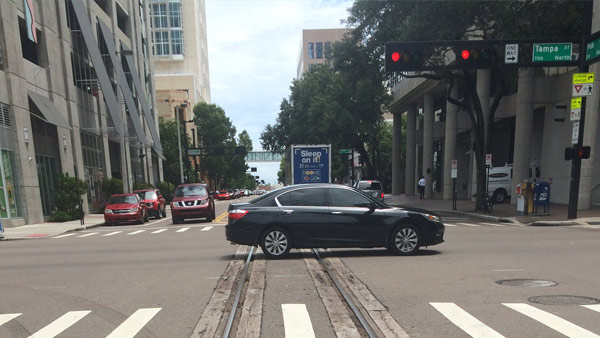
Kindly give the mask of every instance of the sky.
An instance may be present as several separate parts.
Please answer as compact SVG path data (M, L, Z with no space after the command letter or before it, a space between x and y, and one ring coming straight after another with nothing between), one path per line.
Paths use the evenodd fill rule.
M345 0L333 1L311 0L205 0L206 6L207 34L210 80L211 102L223 108L237 130L238 134L245 129L251 137L254 150L261 150L260 135L267 124L275 124L281 102L291 94L289 88L296 75L301 38L303 29L345 28L341 21L348 16L347 8L352 5L352 1ZM259 176L267 183L276 184L279 163L250 163L250 167L257 167Z

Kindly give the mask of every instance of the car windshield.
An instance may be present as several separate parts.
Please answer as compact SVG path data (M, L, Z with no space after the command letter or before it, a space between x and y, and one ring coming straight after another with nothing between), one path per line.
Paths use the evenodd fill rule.
M112 196L109 201L108 204L121 204L125 203L130 204L136 204L139 202L138 201L135 196L134 196L128 195L130 196Z
M367 181L363 181L358 183L358 189L363 190L382 190L381 185L379 182Z
M203 197L208 196L207 190L204 186L196 185L190 185L192 186L188 186L178 187L175 193L175 196L178 197L199 196Z
M143 198L148 200L149 199L157 199L157 195L156 192L152 191L148 191L144 193L144 197Z

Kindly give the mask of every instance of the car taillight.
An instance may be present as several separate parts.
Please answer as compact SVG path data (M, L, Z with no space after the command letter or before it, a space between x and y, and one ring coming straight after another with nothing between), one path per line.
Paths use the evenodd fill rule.
M381 193L381 199L385 198L384 197L384 193L382 191Z
M245 216L249 211L248 210L238 209L234 209L230 211L229 210L228 218L231 220L238 220Z

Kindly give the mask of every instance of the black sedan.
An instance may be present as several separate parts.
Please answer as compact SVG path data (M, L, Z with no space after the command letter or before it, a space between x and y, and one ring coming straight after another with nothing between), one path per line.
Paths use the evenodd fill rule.
M389 206L355 188L333 184L304 184L290 186L273 191L248 203L230 204L225 236L229 242L245 245L260 245L268 258L280 258L286 256L292 248L305 248L324 247L331 248L354 247L385 247L399 255L410 255L418 251L419 247L442 243L445 228L440 218L436 215L424 210L395 207Z

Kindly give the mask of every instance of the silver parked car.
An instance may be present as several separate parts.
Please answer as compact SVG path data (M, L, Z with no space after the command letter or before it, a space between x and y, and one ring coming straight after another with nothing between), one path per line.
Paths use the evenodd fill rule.
M382 201L384 200L384 194L381 182L376 180L360 180L355 183L354 187L367 193L373 197L378 199Z

